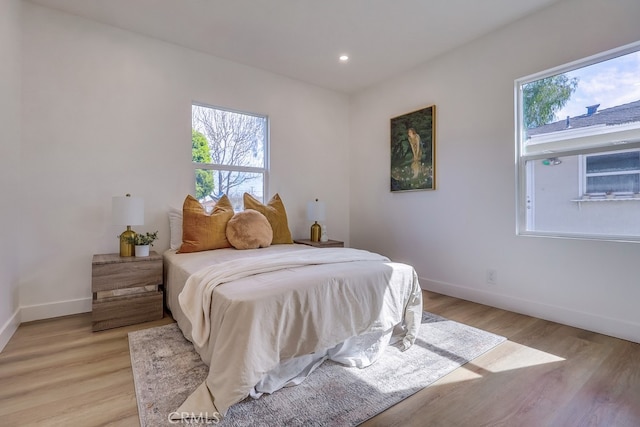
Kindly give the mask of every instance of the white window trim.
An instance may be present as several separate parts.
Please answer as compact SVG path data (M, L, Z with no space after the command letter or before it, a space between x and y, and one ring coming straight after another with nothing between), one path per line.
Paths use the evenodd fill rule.
M535 144L526 145L526 132L522 123L523 111L522 103L523 99L523 92L522 88L525 84L548 77L564 73L631 53L640 50L640 41L630 44L527 76L514 81L515 145L516 205L516 235L525 236L630 242L640 242L640 237L612 235L594 235L586 233L570 233L535 231L530 231L527 227L529 218L527 202L527 161L531 160L570 155L576 155L636 148L640 148L640 126L636 123L630 126L620 126L611 132L606 132L590 137L583 138L584 144L578 144L579 139L579 132L570 133L568 138L557 138L553 141L539 137ZM581 170L578 180L584 175ZM579 184L581 192L583 187Z
M264 164L264 167L233 166L213 163L199 163L193 161L192 151L189 151L189 157L193 166L192 181L192 187L194 190L196 186L195 171L199 169L233 171L253 173L259 173L263 174L263 204L267 199L269 184L270 158L270 121L268 115L249 112L203 103L192 101L191 107L196 106L230 112L244 115L257 117L265 120Z

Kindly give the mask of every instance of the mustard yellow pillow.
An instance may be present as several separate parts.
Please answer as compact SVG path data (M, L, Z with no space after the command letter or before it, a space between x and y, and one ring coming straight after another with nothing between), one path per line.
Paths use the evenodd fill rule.
M272 228L273 234L273 239L271 244L289 244L293 243L290 231L288 226L288 222L285 208L280 196L276 193L266 205L256 199L248 193L244 193L243 198L245 210L249 209L253 209L261 213L266 217Z
M209 215L199 201L189 194L183 204L183 226L182 243L177 253L188 253L223 248L227 248L231 246L226 236L226 228L228 221L234 216L234 210L227 196L223 195L216 204Z

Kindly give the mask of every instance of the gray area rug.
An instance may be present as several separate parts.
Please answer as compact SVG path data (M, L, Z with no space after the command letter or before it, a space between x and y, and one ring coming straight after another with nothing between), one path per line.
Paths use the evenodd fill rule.
M283 389L256 400L249 398L231 407L223 421L214 424L220 426L353 426L361 423L426 387L457 368L505 341L503 337L424 312L418 338L409 350L402 352L390 346L375 364L365 369L349 368L327 360L300 385ZM186 425L168 421L168 414L177 409L191 392L204 381L209 370L175 324L128 333L136 395L141 425L147 427ZM208 425L191 421L188 425Z

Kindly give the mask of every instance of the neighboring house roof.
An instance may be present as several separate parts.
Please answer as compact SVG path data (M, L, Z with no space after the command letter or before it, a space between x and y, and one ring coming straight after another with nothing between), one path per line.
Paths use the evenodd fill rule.
M590 106L586 107L588 111L587 114L574 117L568 117L567 119L540 126L535 128L527 129L528 136L538 135L570 129L582 128L597 125L617 125L625 123L640 121L640 100L633 102L597 111L599 105Z

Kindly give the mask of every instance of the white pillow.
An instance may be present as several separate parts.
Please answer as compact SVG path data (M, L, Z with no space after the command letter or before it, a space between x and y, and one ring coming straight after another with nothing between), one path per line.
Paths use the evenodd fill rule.
M183 213L181 209L170 207L168 215L169 215L170 231L170 249L176 250L180 248L182 244Z

